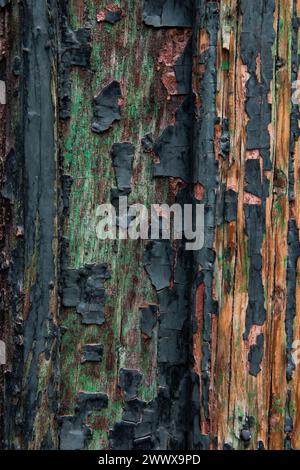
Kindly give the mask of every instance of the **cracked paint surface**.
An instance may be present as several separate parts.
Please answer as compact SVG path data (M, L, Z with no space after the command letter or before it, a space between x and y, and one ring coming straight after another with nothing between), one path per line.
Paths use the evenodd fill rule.
M17 7L13 2L0 2L0 183L0 283L2 312L0 341L6 342L6 363L0 365L0 406L2 417L1 445L5 448L116 449L300 449L300 370L293 360L293 344L300 336L299 275L299 157L299 105L291 103L293 81L299 80L300 0L235 0L139 1L73 0L54 2L27 0ZM129 204L205 204L205 241L203 249L189 253L179 241L99 240L96 235L98 206L103 203L118 204L119 197L127 195ZM24 48L10 32L9 23L26 39ZM23 15L35 11L26 23ZM19 119L26 108L27 120ZM39 42L29 33L35 29Z

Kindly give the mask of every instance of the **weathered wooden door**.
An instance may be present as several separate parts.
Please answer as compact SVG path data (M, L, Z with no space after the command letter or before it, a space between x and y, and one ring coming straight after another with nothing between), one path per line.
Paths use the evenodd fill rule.
M0 338L1 446L6 449L300 449L300 310L299 255L300 193L299 100L300 96L299 55L300 0L22 0L0 0ZM194 212L204 205L204 243L196 250L187 249L187 240L126 238L125 219L117 212L116 226L124 239L101 235L100 213L103 203L117 207L126 196L128 205L140 204L165 219L168 206L192 206Z

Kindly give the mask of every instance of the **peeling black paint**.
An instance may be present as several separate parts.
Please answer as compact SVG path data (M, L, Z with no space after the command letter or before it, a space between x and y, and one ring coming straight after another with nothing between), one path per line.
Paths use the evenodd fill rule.
M124 197L128 196L130 191L128 190L119 190L118 188L114 187L111 190L111 202L114 207L117 211L117 215L119 215L118 211L119 209L119 201L120 197Z
M88 344L83 346L82 353L82 361L83 363L88 362L101 362L103 357L104 347L100 344Z
M187 417L183 408L172 405L172 397L168 392L167 387L161 387L159 391L156 399L147 404L140 400L127 401L125 405L124 420L116 424L114 428L110 433L110 448L115 450L160 449L162 450L169 449L177 450L186 448L186 444L181 435L185 433L187 428ZM174 416L177 429L171 428L170 423L172 414ZM180 394L188 391L179 388ZM124 421L128 418L133 421ZM188 384L185 380L183 386ZM180 397L187 398L187 395Z
M77 401L77 408L80 413L84 413L88 412L101 410L108 407L108 397L106 394L100 393L81 392L78 394Z
M141 332L150 338L152 335L153 330L157 322L157 317L158 313L157 310L158 310L156 305L148 305L150 306L142 309L141 310L141 317L140 322Z
M199 93L201 97L201 106L197 118L194 131L193 183L199 182L205 187L212 189L216 187L216 164L214 144L215 130L215 124L217 123L216 110L216 88L217 72L216 68L217 52L217 45L219 25L219 7L217 2L211 2L207 4L203 1L199 0L197 10L197 27L199 31L204 29L208 32L210 39L209 48L202 53L197 52L197 44L193 45L197 54L197 63L203 66L205 72L201 78Z
M60 450L82 450L87 448L88 443L92 436L92 431L86 423L89 414L93 411L100 411L108 407L108 399L107 395L100 393L90 393L80 392L77 398L77 402L74 416L62 416L58 418L59 428L59 438L60 444L59 446Z
M271 170L272 166L270 158L270 136L268 127L272 119L272 109L271 105L268 101L268 95L273 77L273 61L272 50L275 38L274 21L275 1L253 0L251 3L246 0L241 0L240 5L240 10L243 20L243 29L241 33L241 55L243 63L247 65L247 69L250 77L247 83L247 95L246 110L249 117L249 121L247 125L247 150L259 150L264 162L264 170ZM257 59L260 60L261 73L259 79L256 74L257 64Z
M131 143L125 142L123 143L117 143L113 145L111 153L112 157L113 164L116 174L117 184L119 191L124 191L128 193L131 191L131 187L132 167L134 159L135 147Z
M133 423L121 421L121 422L115 424L114 429L111 431L109 436L110 448L114 450L132 450L133 446L135 426L135 424Z
M102 325L105 321L104 313L105 293L104 283L110 276L107 265L105 264L101 264L99 265L87 265L84 267L77 270L75 269L67 269L63 272L62 301L64 307L73 307L82 317L82 323L88 325L92 324L97 325Z
M50 302L51 283L55 280L55 254L53 250L53 243L55 236L55 220L56 216L55 197L55 190L57 179L56 148L54 139L55 117L52 92L52 73L56 52L53 42L56 38L54 25L57 20L57 7L55 1L42 2L37 9L36 0L28 0L23 2L22 10L23 44L22 67L23 71L22 84L22 106L24 111L22 151L24 160L24 209L25 275L32 267L32 261L35 256L35 282L30 282L28 290L29 306L26 320L24 324L24 363L27 367L28 379L24 383L22 395L22 409L21 413L23 441L22 445L25 450L34 438L34 423L41 406L40 402L41 396L39 392L40 362L43 352L52 364L53 393L48 398L48 406L42 412L50 416L55 414L58 402L58 364L57 360L58 330L52 319L53 312ZM48 426L43 431L47 434ZM48 15L51 9L52 15Z
M158 293L158 297L160 309L159 324L160 322L160 334L165 331L170 330L178 331L182 331L186 318L182 313L183 312L188 310L189 306L188 298L186 292L186 286L175 283L172 289L163 290Z
M256 344L250 347L250 351L248 356L249 364L250 364L249 371L250 375L257 377L257 375L261 372L261 368L260 366L263 358L264 338L264 334L261 334L257 337Z
M120 372L120 387L124 390L125 398L126 401L134 400L137 396L138 392L138 388L141 383L143 375L139 371L135 370L127 369L121 369Z
M134 216L128 215L129 206L127 203L127 211L125 215L121 216L120 215L120 198L122 197L126 197L130 194L131 190L129 187L126 189L121 190L117 188L113 187L111 190L111 203L114 207L116 211L116 225L121 228L125 230L127 230L130 224L135 218Z
M190 258L183 249L183 244L178 244L174 272L174 285L159 290L156 286L159 305L158 352L158 376L160 391L155 406L159 407L158 419L162 423L153 437L155 448L177 449L188 448L191 413L189 406L189 397L191 393L191 372L188 365L191 364L190 345L191 326L190 321L189 275L190 269ZM161 408L162 403L166 404Z
M262 184L261 180L260 161L259 159L248 159L245 164L245 180L246 184L245 187L245 191L254 195L260 198L262 197Z
M154 286L158 291L164 289L170 285L171 278L172 254L172 250L169 241L159 240L148 243L145 254L145 268Z
M262 256L261 252L262 248L263 236L265 225L265 209L264 205L260 206L256 205L244 205L244 209L246 222L246 233L248 236L248 254L250 262L249 279L248 293L249 297L249 301L246 313L246 324L245 328L244 339L248 339L251 328L254 325L262 326L265 322L266 318L266 312L264 304L264 290L262 280Z
M226 185L222 184L218 192L216 206L216 213L217 225L221 225L225 222L229 223L237 220L237 215L238 195L235 191L231 190L226 191Z
M235 191L231 190L227 190L225 194L225 221L229 223L237 220L237 213L238 195Z
M185 49L183 53L176 62L173 68L175 72L176 79L178 88L178 94L183 95L187 95L191 93L192 87L191 85L192 79L193 55L192 40L189 40Z
M287 381L291 380L296 367L292 356L294 337L294 320L296 316L296 297L297 275L297 265L300 254L299 231L295 219L290 219L288 226L288 249L287 272L287 298L288 300L286 308L285 321L286 343L287 365L286 373Z
M263 161L263 173L261 177L260 160L246 160L246 191L258 197L263 198L260 206L244 205L246 232L248 236L248 254L250 262L249 283L248 289L249 299L246 315L246 324L244 337L246 341L253 325L264 325L266 318L266 312L264 304L264 291L262 279L262 245L265 228L265 200L268 196L269 184L264 172L272 169L270 154L271 141L268 127L272 120L272 107L269 101L269 95L273 73L273 57L272 50L275 39L274 23L275 1L271 0L266 1L258 0L251 3L241 0L240 9L243 21L243 28L241 34L241 56L250 76L246 86L246 109L249 119L247 126L247 135L246 150L251 151L258 151ZM261 360L260 353L256 345L250 353L250 363L256 355ZM250 365L250 373L256 376L259 370L258 364ZM260 64L260 72L258 76L257 62Z
M192 179L193 183L199 183L203 186L205 193L204 203L205 207L205 240L204 247L197 252L193 252L193 265L194 277L192 293L193 303L193 311L196 312L196 291L200 284L205 284L204 295L202 339L202 351L201 374L199 378L199 386L201 399L199 405L200 424L210 419L209 394L211 363L212 316L215 312L216 306L213 296L213 283L215 258L214 243L216 220L217 199L216 195L217 183L217 162L214 143L215 135L215 126L218 122L216 114L217 72L217 49L219 29L219 4L215 2L206 2L202 0L196 0L196 17L194 43L195 66L201 66L203 72L199 78L199 84L197 92L201 97L201 101L194 124L193 139ZM195 421L193 432L197 438L194 449L207 449L210 444L210 436L201 434ZM197 36L203 30L207 32L209 39L209 46L204 52L199 51ZM226 198L230 203L230 198Z
M121 371L120 378L120 386L124 391L126 404L122 423L117 424L110 434L110 444L112 449L119 450L143 448L150 449L182 449L189 448L191 412L189 398L191 394L191 373L189 366L191 359L189 352L190 346L190 323L189 284L188 279L190 270L188 269L190 258L185 252L182 246L177 247L176 258L169 241L161 241L149 242L146 254L146 269L157 291L158 301L158 380L159 386L157 398L148 403L137 401L138 395L137 384L141 384L142 378L138 371ZM149 336L156 321L156 311L154 306L150 313L150 326L148 318L146 324L146 332ZM175 258L174 285L170 288L171 267ZM137 416L142 416L137 424ZM131 420L130 424L126 421L126 417ZM164 260L162 268L160 263ZM146 314L144 309L142 315Z
M295 143L299 140L300 134L299 122L300 118L300 110L298 105L292 101L291 105L290 122L290 145L289 168L289 201L291 202L295 200L294 185L295 178L294 169L294 165ZM293 22L292 37L292 65L291 78L292 84L297 82L298 78L298 72L300 65L300 56L298 53L298 32L300 27L299 22L295 21ZM296 15L296 5L294 0L293 11L295 17ZM292 89L292 94L294 94L295 88Z
M82 416L63 416L58 419L60 430L60 450L81 450L86 448L88 441L91 437L91 430L87 425L82 422Z
M134 399L126 402L125 405L123 417L123 420L127 422L131 422L137 424L142 421L143 412L146 406L146 402L137 398Z
M211 318L217 311L217 304L213 298L214 241L217 173L213 144L215 123L216 68L218 23L218 3L196 0L197 14L195 21L197 28L205 27L209 34L210 47L196 59L207 69L199 87L203 99L197 116L193 99L189 96L177 113L175 125L167 128L156 142L148 134L142 141L144 151L154 151L161 158L154 170L155 176L177 176L188 182L201 182L205 191L205 247L192 256L180 251L175 254L168 243L156 241L148 245L145 257L145 267L157 292L158 307L152 306L141 311L141 331L150 338L154 327L158 325L158 396L150 404L138 399L138 387L142 380L141 372L123 369L120 378L120 386L124 391L125 402L122 422L116 425L110 436L112 448L125 449L178 449L183 448L208 449L212 443L210 437L201 433L199 423L210 419L209 392L211 361ZM253 11L242 1L241 11L243 15L243 57L251 77L247 85L247 109L250 119L248 126L247 150L258 150L263 157L264 171L269 168L270 148L266 133L270 115L270 106L267 101L267 93L270 82L270 54L273 30L273 11L264 11L275 2L254 1L260 13ZM83 323L102 324L104 320L103 306L105 298L104 283L109 274L98 275L90 265L79 270L63 269L63 305L77 310L83 317ZM245 340L253 325L262 325L265 321L261 270L262 266L261 248L264 231L265 200L261 206L245 206L246 231L248 238L248 254L250 259L249 302L247 313ZM103 401L88 394L79 394L75 416L61 417L61 448L85 448L91 432L85 423L86 413L105 406ZM69 46L63 41L71 60L64 63L65 70L61 72L62 86L62 117L68 117L69 86L66 71L73 65L88 67L90 27L74 32L67 26L65 34L71 37ZM202 347L201 378L192 371L191 328L196 323L191 314L195 301L195 291L200 283L205 285ZM170 26L167 22L180 21L187 15L182 12L187 2L174 2L145 1L144 6L147 16L145 22L154 26ZM103 99L102 92L94 101L94 132L105 132L115 120L120 119L119 95L117 91L110 100ZM131 154L126 154L124 159L113 154L119 188L112 190L112 201L130 193L132 163ZM268 182L265 176L260 174L259 161L248 160L246 164L246 191L264 199L268 196ZM288 299L295 299L295 265L299 255L298 231L290 220L289 228ZM174 67L180 94L190 94L189 74L191 42ZM218 218L228 223L237 219L237 194L223 187ZM255 376L259 373L263 352L263 335L259 335L249 354L250 374ZM52 344L57 340L57 328L47 316L46 326L36 338L41 343L46 330L47 336L43 351L49 358ZM292 300L286 314L286 326L288 361L293 337L294 304ZM84 345L83 350L84 362L101 360L103 350L100 345ZM227 120L222 120L221 155L225 161L229 158L229 128ZM66 175L62 180L62 200L63 212L68 213L71 182ZM262 83L257 79L254 64L264 41L268 47L262 51L263 73ZM10 183L14 178L12 165L6 172L9 177L3 190L8 200L13 200L15 190ZM251 429L244 426L239 437L247 446L251 438ZM53 446L51 435L47 430L42 442L42 448ZM49 387L50 405L55 408L55 387ZM85 52L81 58L78 43L84 44ZM290 116L294 123L295 138L297 115ZM286 415L290 420L290 402L286 408ZM24 341L28 350L32 337ZM29 113L29 120L34 120L36 115ZM292 184L290 183L290 201L292 201ZM36 388L36 382L30 382L30 387ZM47 285L53 289L53 279ZM38 297L40 292L34 291L32 295ZM286 433L290 429L286 419ZM193 283L191 302L190 284ZM290 176L293 170L290 158ZM35 323L30 320L30 330ZM228 283L230 290L232 282L231 278ZM259 107L259 114L253 109Z
M59 110L61 119L65 119L70 117L70 75L72 67L75 66L83 68L90 68L91 44L91 26L88 24L84 27L76 31L72 30L69 24L68 16L69 6L68 0L59 0L60 12L60 26L61 34L60 43L59 78L59 92L60 106Z
M287 303L285 319L286 345L287 366L286 371L287 382L291 381L295 370L295 366L292 354L292 347L294 339L294 321L296 314L296 296L297 274L297 264L300 254L299 231L295 220L290 218L288 226L288 249L287 272ZM298 105L292 102L291 107L290 124L291 128L289 165L289 185L288 192L290 205L295 201L295 174L294 170L295 148L296 142L299 140L300 134L299 122L300 118L300 110ZM295 0L293 3L293 14L294 18L291 38L292 42L292 61L291 80L294 84L298 79L298 75L300 64L300 57L298 51L299 18L296 18L297 14L297 4ZM294 93L294 88L291 93Z
M93 103L93 114L92 131L96 133L102 133L110 128L114 121L121 119L121 112L120 99L122 96L120 85L118 81L113 81L108 85L94 98Z
M192 27L193 23L193 3L189 0L144 0L143 21L144 19L145 24L156 27Z
M160 163L154 165L154 176L166 176L179 177L186 182L190 181L191 152L194 99L193 97L188 96L180 107L176 113L176 123L167 127L156 141L153 147L153 151L160 158Z

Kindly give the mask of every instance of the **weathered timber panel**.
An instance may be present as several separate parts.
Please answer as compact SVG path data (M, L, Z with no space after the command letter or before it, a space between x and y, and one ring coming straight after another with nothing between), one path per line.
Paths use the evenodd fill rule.
M300 449L300 375L294 344L300 337L299 276L299 157L299 106L293 98L299 74L300 0L163 0L25 0L0 1L0 197L0 281L1 297L0 340L5 343L7 356L0 375L1 442L3 448L56 449ZM129 204L205 205L205 237L203 249L188 252L183 241L155 240L100 240L97 235L99 204L110 203L117 206L120 197L127 195Z

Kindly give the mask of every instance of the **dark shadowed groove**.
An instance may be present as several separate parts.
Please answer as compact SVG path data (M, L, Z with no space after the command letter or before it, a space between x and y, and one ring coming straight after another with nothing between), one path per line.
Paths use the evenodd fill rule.
M57 389L58 385L57 355L58 335L56 320L56 254L57 178L56 146L55 141L55 96L52 78L53 67L56 61L56 38L55 23L57 19L56 0L28 0L23 2L22 20L23 30L23 128L24 176L24 235L25 245L24 290L25 303L24 308L24 360L22 402L20 413L22 424L22 448L53 448L56 444L55 430L53 428L53 419L58 403Z

